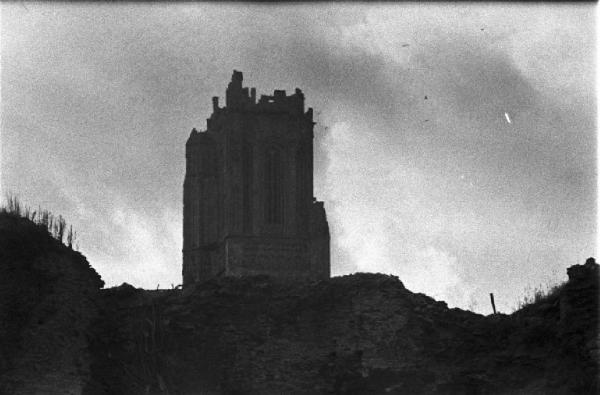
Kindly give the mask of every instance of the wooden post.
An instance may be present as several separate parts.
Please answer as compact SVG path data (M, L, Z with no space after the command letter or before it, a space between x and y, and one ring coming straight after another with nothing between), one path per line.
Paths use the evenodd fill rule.
M493 310L493 313L496 314L496 310L495 306L494 297L493 293L490 293L490 297Z

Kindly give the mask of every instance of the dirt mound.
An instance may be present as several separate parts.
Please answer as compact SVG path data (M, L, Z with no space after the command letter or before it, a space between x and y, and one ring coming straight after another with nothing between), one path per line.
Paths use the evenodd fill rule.
M0 214L0 393L5 394L79 394L89 378L89 367L91 359L88 350L87 332L91 321L97 316L95 305L98 291L103 285L99 275L91 268L83 255L72 250L50 236L46 229L24 218L7 214Z

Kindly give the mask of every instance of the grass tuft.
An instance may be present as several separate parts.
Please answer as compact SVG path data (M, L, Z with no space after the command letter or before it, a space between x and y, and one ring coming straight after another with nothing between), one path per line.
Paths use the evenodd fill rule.
M46 209L42 209L38 206L38 210L33 210L28 206L23 206L20 201L17 195L10 192L6 194L4 203L0 205L0 213L6 215L24 218L29 220L39 227L43 228L54 238L59 241L72 250L78 250L77 236L77 232L73 230L72 225L67 226L66 220L60 215L56 216Z
M563 283L555 284L546 283L545 286L541 284L533 288L529 286L525 288L525 294L519 302L517 307L514 311L520 310L528 306L550 302L557 298L565 284L564 281Z

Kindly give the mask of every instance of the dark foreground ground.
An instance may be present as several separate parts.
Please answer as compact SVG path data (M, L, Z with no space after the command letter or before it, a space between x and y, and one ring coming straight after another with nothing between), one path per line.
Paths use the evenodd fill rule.
M186 290L146 291L126 285L102 290L103 282L84 257L51 238L46 231L21 218L0 214L0 394L524 394L598 394L598 265L591 262L569 268L569 281L554 294L511 315L483 316L451 308L426 296L407 291L398 278L377 274L356 274L313 283L281 284L267 277L217 279Z

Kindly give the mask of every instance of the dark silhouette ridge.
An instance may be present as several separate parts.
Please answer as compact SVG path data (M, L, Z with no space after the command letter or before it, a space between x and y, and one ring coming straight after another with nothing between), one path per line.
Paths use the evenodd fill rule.
M568 269L569 281L545 298L510 315L498 314L487 317L447 306L424 295L411 293L395 276L361 273L318 281L291 282L268 276L218 277L182 289L147 291L127 285L98 291L103 283L80 253L72 251L28 220L0 213L0 393L13 394L202 394L289 394L596 394L597 387L598 266L593 259Z
M88 336L91 322L97 317L98 292L104 283L82 254L63 244L48 231L46 225L41 226L28 219L5 213L0 213L0 394L40 394L77 393L81 391L89 377L89 359Z

